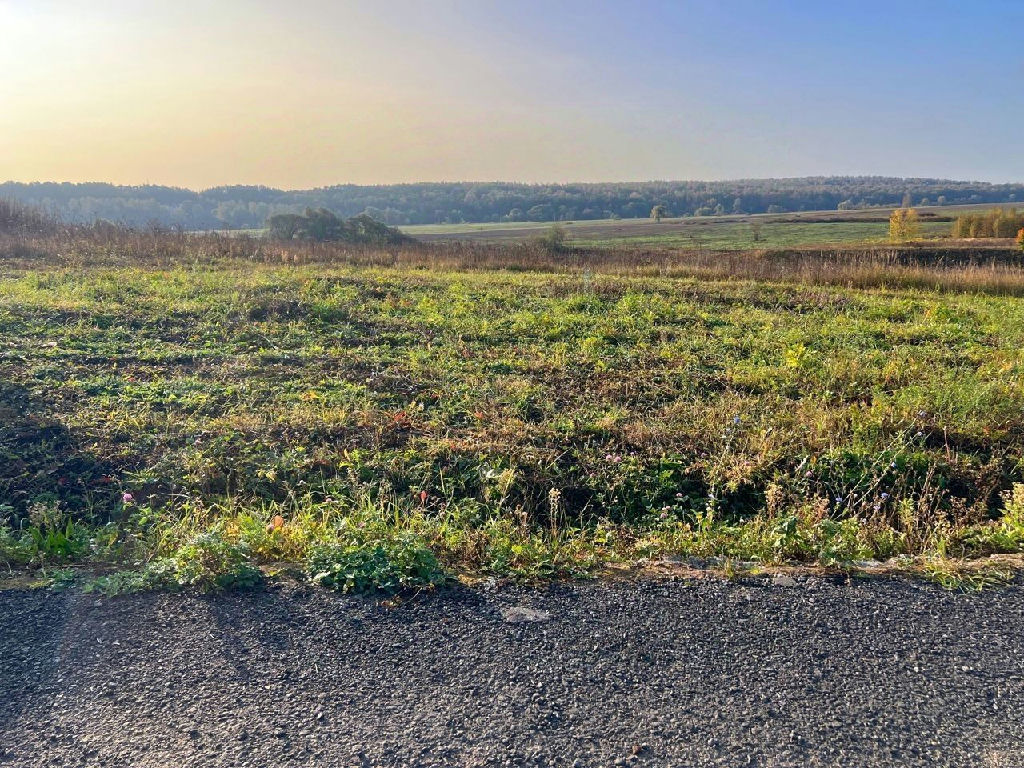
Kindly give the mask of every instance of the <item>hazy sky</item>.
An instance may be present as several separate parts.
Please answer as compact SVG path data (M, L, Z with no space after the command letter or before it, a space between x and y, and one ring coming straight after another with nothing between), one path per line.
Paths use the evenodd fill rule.
M656 1L314 0L0 0L0 180L151 182L200 188L232 182L298 188L332 184L440 180L572 181L721 178L839 174L911 175L1024 182L1024 0L921 1L743 0Z

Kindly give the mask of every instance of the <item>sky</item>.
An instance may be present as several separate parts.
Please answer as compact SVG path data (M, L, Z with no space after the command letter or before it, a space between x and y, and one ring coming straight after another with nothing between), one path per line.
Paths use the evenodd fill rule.
M839 175L923 176L1001 182L1024 180L1024 0L927 0L835 2L823 0L618 0L288 0L0 0L0 180L153 183L201 189L224 184L261 184L292 189L330 185L462 180L544 182L713 179Z

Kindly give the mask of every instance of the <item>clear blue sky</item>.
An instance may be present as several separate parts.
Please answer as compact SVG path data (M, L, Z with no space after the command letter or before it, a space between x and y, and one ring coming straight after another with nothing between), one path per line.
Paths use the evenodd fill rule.
M833 174L874 174L1024 181L1024 0L893 2L730 1L676 2L390 0L381 2L242 0L155 2L136 0L6 0L0 3L0 26L11 31L0 53L0 152L10 178L170 183L196 187L225 183L264 183L291 188L333 183L468 179L541 181L723 178Z

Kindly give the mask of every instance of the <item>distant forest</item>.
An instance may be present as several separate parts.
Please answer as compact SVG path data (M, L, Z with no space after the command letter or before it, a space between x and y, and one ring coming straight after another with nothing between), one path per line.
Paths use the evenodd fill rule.
M297 191L284 191L262 186L223 186L199 192L166 186L119 186L103 183L0 183L0 199L9 198L38 207L68 222L90 223L99 219L137 227L152 224L193 230L262 228L271 215L303 212L307 208L325 208L344 218L363 214L390 225L474 222L549 221L649 217L653 206L662 206L665 216L699 216L738 213L774 213L879 207L1024 202L1024 185L969 182L917 178L859 177L809 177L805 178L699 182L657 182L565 184L528 184L485 182L424 183L370 186L344 185Z

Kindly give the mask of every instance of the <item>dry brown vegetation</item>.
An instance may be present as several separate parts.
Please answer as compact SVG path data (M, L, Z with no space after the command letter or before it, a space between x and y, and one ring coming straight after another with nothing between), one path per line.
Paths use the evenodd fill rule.
M30 233L39 234L51 233L61 228L57 219L35 208L23 205L15 201L0 198L0 233L23 235Z
M242 262L265 264L317 264L457 270L496 270L698 278L720 280L749 280L866 288L904 288L1024 296L1024 252L1013 247L1012 241L977 243L957 241L827 248L795 248L783 250L722 251L705 249L552 247L540 241L494 244L465 242L415 243L390 247L362 247L334 243L276 242L257 237L172 232L165 230L135 230L102 224L91 227L9 231L0 230L0 262L8 267L57 266L166 266Z

